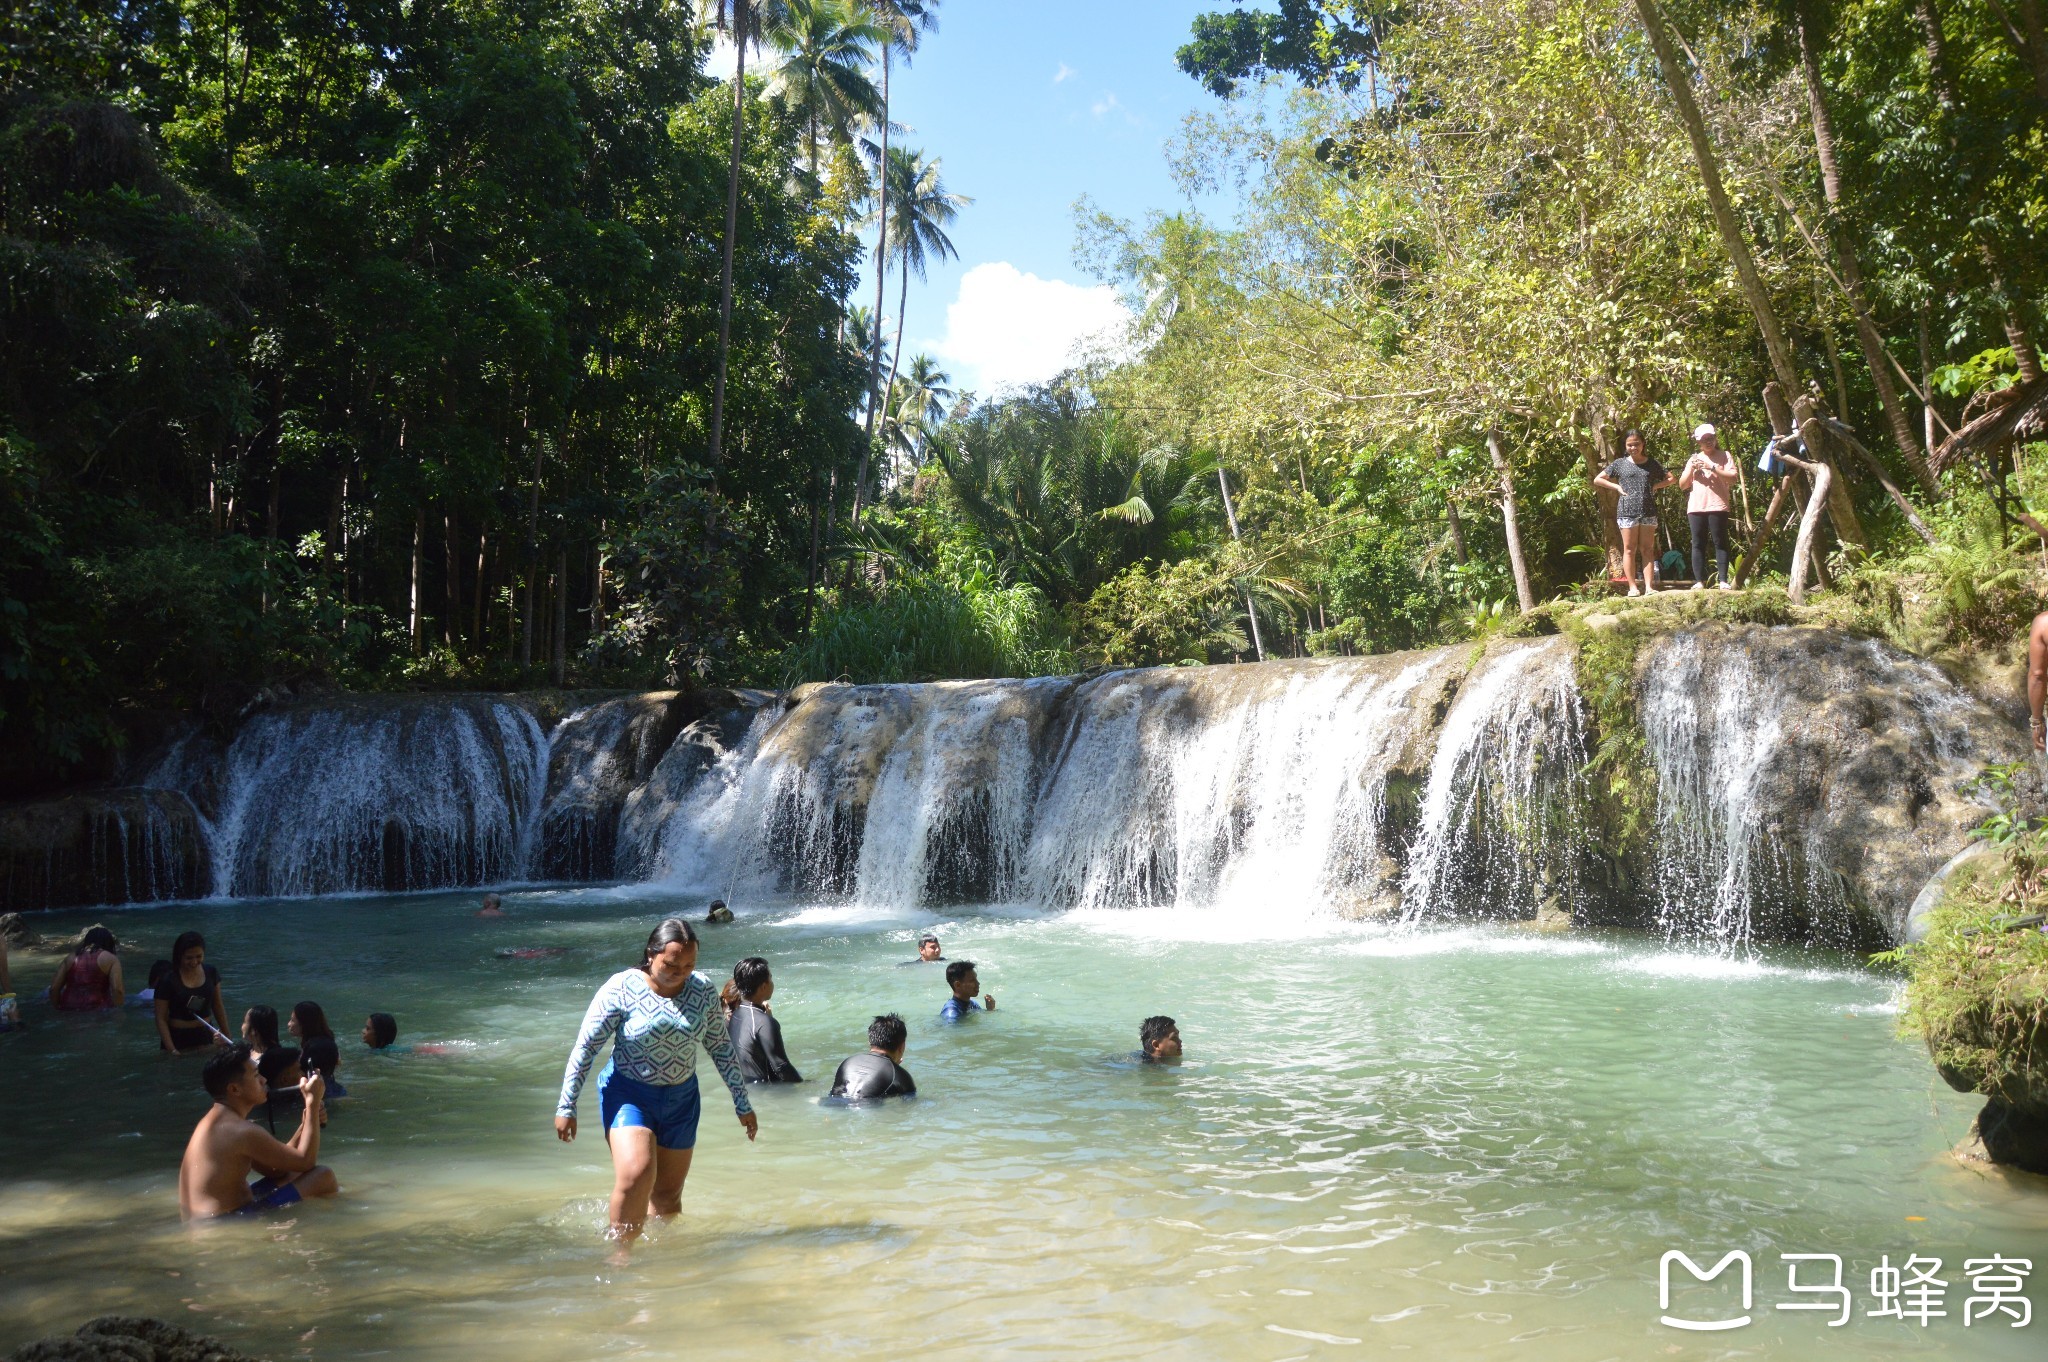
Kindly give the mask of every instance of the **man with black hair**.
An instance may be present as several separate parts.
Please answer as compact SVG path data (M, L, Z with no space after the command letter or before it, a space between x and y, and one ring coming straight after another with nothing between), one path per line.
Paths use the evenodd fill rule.
M306 1076L300 1087L305 1106L299 1129L288 1142L282 1142L249 1120L249 1113L267 1098L267 1088L247 1044L235 1044L216 1052L205 1065L201 1081L215 1102L195 1128L184 1153L179 1176L180 1210L185 1219L218 1217L284 1207L311 1196L332 1196L339 1191L333 1172L317 1162L325 1085L317 1073ZM264 1175L251 1184L251 1171Z
M893 1013L874 1018L868 1029L869 1049L867 1053L849 1057L836 1069L829 1097L843 1102L860 1102L896 1096L916 1096L914 1079L900 1064L907 1045L907 1026L899 1016Z
M921 934L918 939L918 958L905 964L917 964L943 961L942 947L939 939L935 933L928 931Z
M1162 1015L1156 1015L1143 1020L1140 1031L1141 1049L1140 1058L1147 1063L1164 1063L1177 1062L1183 1054L1182 1041L1174 1018Z
M723 996L729 1008L728 1031L746 1080L750 1083L795 1083L803 1081L800 1073L786 1056L779 1022L768 1009L776 987L768 963L762 957L747 957L735 964L731 983Z
M975 1001L980 989L975 963L971 961L954 961L947 966L946 980L953 994L942 1007L939 1017L946 1021L958 1021L973 1011L994 1010L996 1003L992 995L983 995L980 1001Z

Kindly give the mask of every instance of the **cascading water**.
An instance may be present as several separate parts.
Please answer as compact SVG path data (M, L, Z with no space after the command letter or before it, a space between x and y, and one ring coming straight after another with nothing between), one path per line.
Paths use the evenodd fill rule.
M243 724L207 778L213 787L208 825L216 896L261 897L454 886L512 878L525 867L544 782L548 741L531 715L513 704L467 697L448 701L358 701L339 706L297 707L260 713Z
M1658 919L1668 935L1710 939L1730 949L1746 949L1759 937L1851 938L1869 932L1847 887L1886 849L1918 851L1930 870L1955 849L1945 823L1939 838L1922 834L1923 811L1960 790L1987 760L1985 745L2006 724L1927 663L1897 654L1875 642L1799 630L1718 630L1673 634L1644 657L1639 695L1647 754L1658 780L1655 896Z
M1091 681L1075 692L1067 734L1041 785L1028 858L1030 895L1040 901L1094 907L1141 903L1286 902L1298 905L1364 907L1382 878L1382 815L1386 782L1413 729L1412 695L1447 659L1439 655L1416 660L1362 659L1231 669L1118 673Z
M1569 900L1579 879L1568 862L1581 847L1585 725L1569 646L1562 639L1510 648L1493 656L1467 681L1439 733L1420 803L1418 827L1402 884L1402 917L1408 922L1474 909L1525 916L1549 895Z

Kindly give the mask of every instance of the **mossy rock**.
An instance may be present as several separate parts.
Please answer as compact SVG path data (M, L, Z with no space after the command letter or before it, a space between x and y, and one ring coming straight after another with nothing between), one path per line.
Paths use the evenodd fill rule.
M2038 905L2014 901L2012 877L2003 858L1988 858L1960 867L1951 878L1942 902L1929 919L1927 936L1906 953L1912 970L1905 1026L1923 1035L1938 1072L1955 1090L1981 1094L2033 1121L2048 1120L2048 937L2037 927L2009 928L2011 921L2040 910Z
M24 1345L11 1354L10 1362L256 1362L222 1342L156 1319L135 1317L103 1316L90 1321L71 1336L43 1339Z

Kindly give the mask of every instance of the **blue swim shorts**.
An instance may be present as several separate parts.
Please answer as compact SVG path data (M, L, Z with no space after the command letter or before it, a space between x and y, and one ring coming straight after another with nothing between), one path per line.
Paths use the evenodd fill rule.
M623 1127L638 1127L653 1130L659 1149L686 1150L694 1148L701 1111L699 1087L695 1076L679 1085L658 1085L645 1083L617 1073L609 1064L600 1078L600 1106L607 1139L610 1131Z
M253 1200L232 1214L254 1214L286 1207L301 1202L302 1196L294 1182L281 1182L276 1178L265 1177L249 1185Z

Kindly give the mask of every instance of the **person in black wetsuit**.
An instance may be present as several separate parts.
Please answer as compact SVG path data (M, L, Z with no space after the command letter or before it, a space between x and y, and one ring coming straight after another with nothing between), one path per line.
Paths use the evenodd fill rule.
M835 1072L830 1098L849 1103L876 1100L896 1096L915 1096L917 1091L914 1079L900 1064L907 1044L907 1028L901 1017L894 1013L874 1018L868 1029L869 1051L844 1060Z
M766 960L750 956L738 962L722 996L728 1008L728 1029L743 1075L748 1083L795 1083L804 1081L784 1051L779 1023L767 1008L775 986Z

